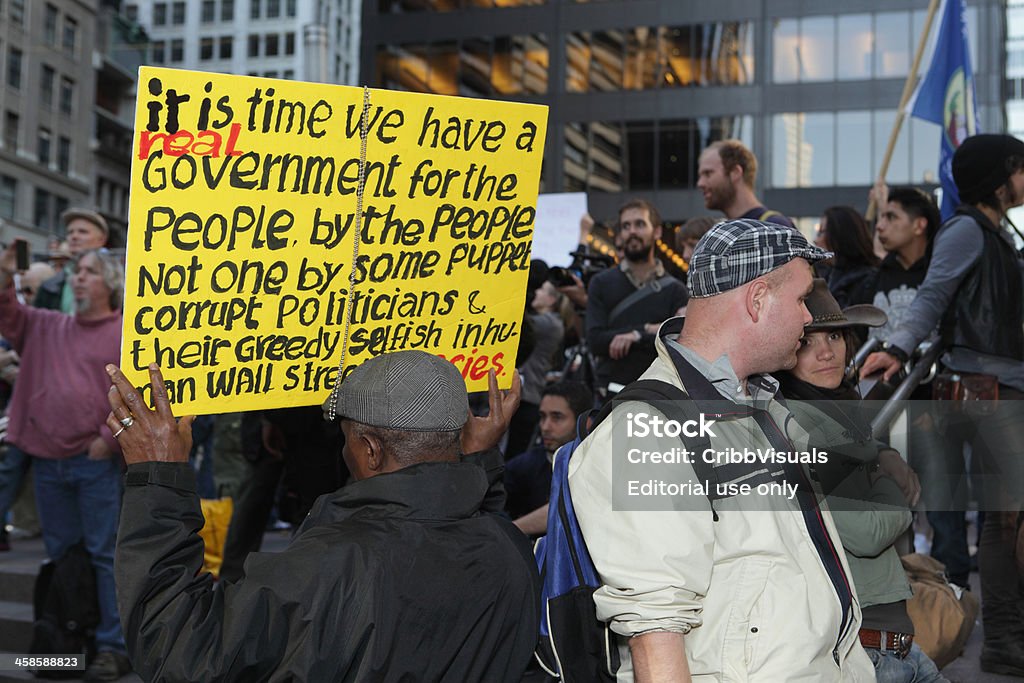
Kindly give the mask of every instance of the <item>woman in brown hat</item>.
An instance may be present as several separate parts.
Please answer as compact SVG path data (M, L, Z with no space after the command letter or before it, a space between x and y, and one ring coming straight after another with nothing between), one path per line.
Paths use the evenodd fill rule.
M905 607L912 593L894 543L911 524L912 517L907 505L915 505L921 489L916 477L897 452L873 438L868 420L861 412L858 394L847 370L855 350L852 327L859 326L877 327L886 324L886 314L872 305L856 305L842 310L822 279L817 279L806 303L814 321L806 327L794 369L774 374L796 420L809 434L809 444L829 453L829 463L815 472L829 500L863 612L860 640L875 667L878 681L909 683L940 683L947 681L926 654L913 641L914 626Z

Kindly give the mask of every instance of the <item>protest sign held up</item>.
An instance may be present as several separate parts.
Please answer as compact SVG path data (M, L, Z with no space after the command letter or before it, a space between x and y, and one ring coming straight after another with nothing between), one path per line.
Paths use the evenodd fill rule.
M501 387L510 385L520 331L546 125L546 108L540 106L142 67L136 117L126 277L125 328L120 364L149 400L146 366L160 363L176 413L210 413L319 403L329 394L343 353L346 371L380 352L414 348L444 356L460 369L470 390L485 389L488 369L496 369Z

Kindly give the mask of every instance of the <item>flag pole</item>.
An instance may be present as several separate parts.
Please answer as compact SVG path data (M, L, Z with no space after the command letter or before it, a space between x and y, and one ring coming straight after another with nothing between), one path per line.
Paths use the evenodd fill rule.
M884 182L905 116L905 109L914 90L918 79L918 71L940 0L930 0L928 11L922 33L919 39L914 58L904 86L896 116L889 138L885 154L878 172L877 181ZM867 221L871 221L875 218L876 208L875 199L872 194L866 214Z

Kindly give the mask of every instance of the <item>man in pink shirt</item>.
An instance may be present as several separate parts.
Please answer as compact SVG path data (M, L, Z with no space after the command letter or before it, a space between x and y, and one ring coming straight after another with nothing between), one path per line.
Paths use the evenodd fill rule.
M116 680L129 670L116 603L113 558L122 488L119 448L105 422L109 382L104 367L118 361L122 326L123 270L118 260L104 249L88 251L79 256L71 283L75 301L74 315L20 305L12 283L16 265L13 243L0 258L0 333L21 356L20 373L9 404L8 440L12 448L33 457L36 497L46 552L53 561L61 558L70 547L82 541L95 568L101 619L96 634L98 654L86 673L85 680Z

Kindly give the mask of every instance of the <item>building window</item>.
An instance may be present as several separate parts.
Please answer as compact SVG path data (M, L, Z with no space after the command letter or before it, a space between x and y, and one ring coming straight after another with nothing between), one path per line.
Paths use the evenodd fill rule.
M53 95L55 80L55 69L43 63L41 66L40 79L40 100L43 106L48 108L52 107L53 101Z
M62 231L64 231L63 222L59 220L63 213L69 209L70 203L68 199L58 195L54 195L54 211L53 216L60 225ZM66 237L65 233L61 238Z
M264 55L270 57L277 56L279 52L279 36L276 34L267 34L265 37L265 42Z
M248 49L247 51L248 57L259 57L259 48L260 42L259 35L255 34L250 34L248 37Z
M872 16L868 14L850 14L839 16L837 20L837 34L842 39L837 43L836 68L836 80L869 80L872 75L872 55L873 45ZM777 76L775 82L780 82Z
M125 17L131 22L138 22L138 5L133 3L125 6Z
M75 53L77 38L78 24L76 20L65 15L62 42L64 51L72 55Z
M58 170L65 175L69 174L70 170L71 142L70 138L60 136L58 140L57 159Z
M13 152L17 150L18 144L19 126L20 118L18 114L8 110L5 114L3 136L4 146Z
M905 77L909 70L912 52L914 45L911 33L911 14L907 12L881 12L875 15L875 32L874 71L876 77L882 78Z
M41 127L38 132L37 151L37 159L39 163L45 166L49 166L51 155L51 134L49 130Z
M753 81L753 22L718 22L692 25L657 27L636 27L631 29L572 33L568 37L566 48L566 89L570 92L585 92L652 89L658 88L747 84Z
M285 69L282 74L282 78L289 80L294 80L295 76L295 73L293 69Z
M650 121L624 122L613 121L569 123L564 129L565 140L562 189L568 191L586 191L619 192L640 190L692 188L697 180L697 160L702 150L711 142L727 138L739 138L750 146L752 139L753 117L748 116L654 120Z
M17 187L17 179L4 175L0 177L0 216L9 219L13 219L15 215Z
M290 32L285 34L284 47L284 55L294 55L295 49L295 32Z
M234 0L221 0L221 21L229 22L234 20Z
M286 0L286 17L296 17L296 0Z
M489 8L543 5L547 2L555 2L559 0L464 0L460 2L453 0L378 0L377 4L380 13L388 13L392 14L410 12L445 12L467 6ZM587 2L592 0L576 0L576 2Z
M57 33L58 9L54 5L48 4L45 7L44 22L44 40L49 45L56 45Z
M162 40L152 42L152 55L151 59L154 64L163 64L166 60L166 43Z
M182 1L175 1L172 6L172 23L175 25L184 25L186 18L186 3Z
M49 232L53 227L51 211L51 199L52 195L46 190L36 187L34 195L34 224L40 229Z
M63 76L61 79L59 99L59 108L61 112L67 115L71 115L73 110L74 88L74 80Z
M167 2L156 2L153 7L153 22L154 26L164 26L167 22Z
M269 70L265 72L264 71L263 77L268 78L277 78L279 73L275 70Z
M778 83L828 81L835 79L836 48L836 18L831 16L776 20L773 36L773 82Z
M266 18L276 18L280 16L280 0L266 0Z
M222 36L219 40L219 58L224 60L231 59L233 55L233 36Z
M491 75L491 84L497 94L541 94L547 92L548 47L544 35L527 35L494 39Z
M203 37L200 42L200 61L207 61L213 59L215 42L213 37Z
M250 0L250 19L259 19L261 12L261 0Z
M183 54L184 50L184 43L183 39L174 39L171 41L170 54L170 61L173 63L178 62L182 62L184 58Z
M547 92L548 50L545 35L531 35L464 40L460 43L448 42L429 45L407 45L382 47L378 55L378 85L385 88L445 94L477 96L528 94L542 94Z
M20 26L24 25L24 0L10 0L9 16L12 24Z
M922 29L926 14L923 10L844 14L832 16L776 19L772 31L772 83L786 83L867 80L875 78L903 78L908 73L913 49ZM977 7L968 7L964 14L970 40L972 61L977 64L977 42L976 37Z
M855 110L838 112L784 113L772 116L771 171L768 183L771 187L784 188L870 185L875 171L881 164L895 117L895 110ZM887 174L887 181L893 184L934 183L936 178L935 128L933 124L915 119L907 119L908 129L898 139Z
M12 89L20 89L22 77L22 58L23 54L21 50L11 47L8 55L7 82Z
M203 0L201 10L201 23L210 23L215 20L216 12L216 4L215 0Z

